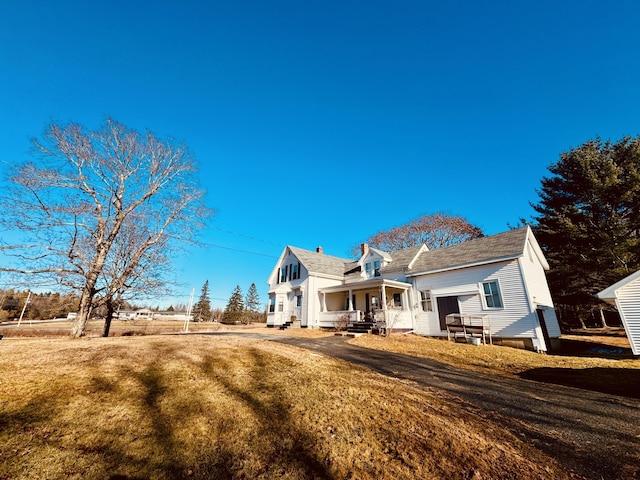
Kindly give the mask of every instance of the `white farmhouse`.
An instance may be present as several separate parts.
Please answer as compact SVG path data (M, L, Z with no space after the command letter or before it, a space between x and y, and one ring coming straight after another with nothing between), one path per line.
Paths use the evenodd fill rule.
M555 349L560 332L545 274L549 267L529 226L502 233L431 251L425 245L389 253L362 245L360 259L353 261L324 254L320 246L315 252L289 246L285 248L268 280L269 288L268 326L280 326L292 321L299 322L302 327L317 328L331 328L347 316L354 322L369 320L387 328L430 336L448 336L447 324L455 317L480 319L495 343L507 344L540 351Z

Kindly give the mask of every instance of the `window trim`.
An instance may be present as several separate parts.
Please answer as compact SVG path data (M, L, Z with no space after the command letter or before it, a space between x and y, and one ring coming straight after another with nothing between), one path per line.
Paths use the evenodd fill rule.
M275 295L271 296L270 294L268 305L269 305L268 310L269 313L275 313L276 299Z
M429 288L424 290L420 290L420 300L421 308L423 312L433 312L433 299L432 292ZM428 308L425 306L428 305Z
M504 299L502 294L502 290L498 279L487 279L487 280L480 282L480 290L482 298L483 308L486 310L497 310L504 309ZM490 306L487 300L488 297L494 298L496 295L498 299L500 304L499 306ZM486 293L485 289L485 285L495 285L497 290L495 293L491 292L491 287L489 293Z

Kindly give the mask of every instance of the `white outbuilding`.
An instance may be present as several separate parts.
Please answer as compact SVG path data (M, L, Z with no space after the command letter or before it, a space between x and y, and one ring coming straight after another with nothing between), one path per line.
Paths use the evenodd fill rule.
M616 306L627 335L632 351L634 355L640 355L640 270L639 270L598 293L597 295L600 299Z

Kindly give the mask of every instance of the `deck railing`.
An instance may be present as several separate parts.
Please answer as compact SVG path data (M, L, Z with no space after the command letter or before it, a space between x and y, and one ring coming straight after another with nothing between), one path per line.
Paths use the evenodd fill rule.
M450 341L452 333L455 342L457 333L462 333L467 341L472 338L480 338L485 345L488 337L490 345L492 341L491 325L489 315L473 314L449 314L446 317L447 336Z

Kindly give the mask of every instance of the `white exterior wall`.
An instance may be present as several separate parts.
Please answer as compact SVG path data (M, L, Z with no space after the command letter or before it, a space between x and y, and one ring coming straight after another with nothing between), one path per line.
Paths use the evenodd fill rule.
M419 290L431 290L434 312L424 313L418 305L414 328L417 333L433 336L443 336L447 333L440 330L437 308L437 297L452 296L458 295L461 314L487 314L490 318L492 335L507 338L537 338L535 329L538 325L536 313L530 306L518 260L512 260L483 266L473 267L421 276L415 278L416 299L419 299ZM499 309L485 309L483 305L481 283L490 280L498 280L503 306Z
M302 325L306 325L306 309L305 305L309 282L308 273L305 268L301 264L298 279L279 283L280 277L277 269L281 269L285 266L289 267L294 264L298 265L299 260L290 251L274 269L275 275L272 279L269 291L270 295L275 294L275 311L267 314L267 326L279 326L290 320L292 315L298 316ZM296 305L296 292L301 291L303 296L303 305L299 309ZM281 312L279 307L282 302L283 307Z
M636 279L615 291L616 298L615 302L625 329L632 351L634 355L640 355L640 279Z
M525 254L520 260L526 291L527 291L532 310L541 307L544 311L544 317L549 337L554 338L560 337L561 333L550 292L544 268L535 254L533 248L528 241L525 247Z

